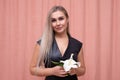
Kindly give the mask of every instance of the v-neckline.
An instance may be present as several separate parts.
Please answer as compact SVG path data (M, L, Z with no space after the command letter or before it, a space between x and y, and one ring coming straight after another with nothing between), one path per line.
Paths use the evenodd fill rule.
M58 50L61 57L65 57L63 56L65 55L67 50L68 50L70 42L70 39L68 35L68 42L67 47L63 54L61 52L58 46L58 44L55 38L55 42Z

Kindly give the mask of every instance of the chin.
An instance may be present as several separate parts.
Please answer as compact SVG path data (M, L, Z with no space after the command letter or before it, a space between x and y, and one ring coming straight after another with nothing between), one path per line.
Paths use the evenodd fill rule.
M64 33L64 30L59 30L61 31L57 31L55 32L61 34Z

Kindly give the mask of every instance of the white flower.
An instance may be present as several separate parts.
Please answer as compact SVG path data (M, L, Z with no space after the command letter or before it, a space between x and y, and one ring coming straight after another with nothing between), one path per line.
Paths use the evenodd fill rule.
M73 60L73 56L74 54L72 52L70 59L68 59L64 61L61 60L60 62L64 63L63 66L63 67L66 72L70 70L72 68L76 68L80 67L81 63L80 65L80 62L75 62L77 61Z

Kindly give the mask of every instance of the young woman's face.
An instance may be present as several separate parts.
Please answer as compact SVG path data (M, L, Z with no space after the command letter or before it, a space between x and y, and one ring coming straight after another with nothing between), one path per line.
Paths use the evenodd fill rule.
M53 12L51 16L51 23L52 27L56 34L57 32L58 34L66 32L68 20L65 15L62 11L55 11L57 12Z

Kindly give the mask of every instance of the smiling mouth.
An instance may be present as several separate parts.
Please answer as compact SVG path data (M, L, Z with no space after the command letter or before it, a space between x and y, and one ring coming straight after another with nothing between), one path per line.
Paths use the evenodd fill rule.
M63 27L56 27L57 30L61 30Z

